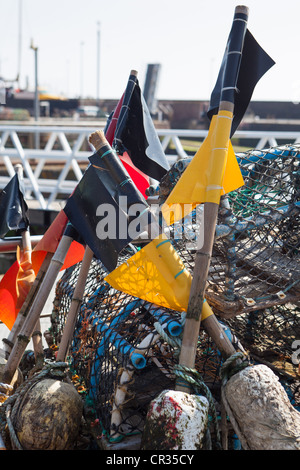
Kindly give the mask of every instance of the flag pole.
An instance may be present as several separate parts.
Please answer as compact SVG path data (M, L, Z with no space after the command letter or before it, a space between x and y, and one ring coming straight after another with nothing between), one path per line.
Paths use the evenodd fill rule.
M203 303L205 299L205 291L212 252L219 208L219 204L214 202L204 202L204 242L202 247L196 251L195 264L183 337L179 362L182 366L193 369L195 366L195 362L199 333ZM230 42L228 52L236 61L227 66L224 73L224 87L221 94L221 98L218 116L220 116L220 112L224 111L233 116L234 106L234 95L239 68L240 59L247 25L248 13L248 8L245 6L237 6L235 10L234 21L237 15L242 16L241 26L235 36L235 41ZM227 341L223 332L215 316L210 314L203 322L203 326L213 339L223 338L223 341L217 341L223 350L220 351L225 359L235 353L235 349L229 340ZM216 126L216 138L214 147L228 147L228 143L230 138L230 129L228 135L223 136L222 142L218 142L218 123ZM183 387L177 385L176 390L186 391L188 387ZM221 166L224 162L217 162ZM238 60L234 57L239 54ZM227 152L224 157L227 158Z
M69 312L68 313L67 318L57 356L57 361L65 361L67 357L69 348L74 331L77 316L83 297L84 289L89 269L94 253L87 245L86 248L82 264L73 296ZM102 131L96 131L89 136L89 141L94 147L96 152L101 151L101 147L111 147L104 134ZM148 234L151 233L159 234L159 227L158 223L154 225L150 224L147 228ZM138 73L132 69L131 75L136 77Z
M87 246L77 282L69 312L67 318L62 338L57 356L57 361L65 361L67 356L70 344L74 331L76 319L80 306L84 292L84 288L86 281L90 264L94 254L92 250ZM124 94L121 108L118 117L118 125L125 123L128 110L128 105L136 83L138 72L132 69L130 72L129 80ZM94 147L97 153L104 146L112 147L111 146L103 132L100 131L90 134L89 141ZM154 228L152 223L148 227L148 233L151 232L159 233L159 224ZM115 139L112 139L112 146Z
M63 333L56 358L56 362L66 362L69 349L75 328L76 320L82 302L87 278L90 266L94 255L92 250L87 246L86 247L75 289L73 294L71 303L64 328Z
M122 104L118 117L114 134L121 128L126 125L126 121L128 113L130 100L137 82L138 71L132 69L130 72L129 78L126 89L124 93ZM112 144L112 148L118 148L118 145L123 145L122 141L117 141L114 136Z
M12 349L9 357L5 366L3 377L3 382L9 384L16 370L19 365L26 348L34 332L36 324L39 319L44 306L48 298L50 292L56 280L58 274L64 262L65 258L73 240L73 238L65 233L60 241L55 253L52 258L47 271L42 281L39 291L39 295L35 297L31 305L30 309L19 334L17 340Z
M41 335L41 329L40 318L38 318L38 319L35 326L35 330L32 337L34 353L35 357L36 365L41 361L43 362L44 355L42 342ZM29 229L21 233L22 237L22 250L25 255L26 251L29 254L30 258L30 265L31 263L31 257L32 249Z
M22 327L27 316L32 303L39 290L42 281L46 273L52 258L53 254L49 252L46 256L38 272L26 298L23 303L21 308L13 325L7 338L2 340L4 344L4 349L6 357L7 358L11 352L12 348L16 341L18 335Z
M42 358L44 357L43 348L41 338L41 332L40 319L38 319L35 327L36 333L33 337L33 344L36 363ZM28 257L28 261L31 267L31 261L32 247L29 227L21 232L22 244L22 249L23 255ZM19 177L19 181L23 181L23 168L21 164L15 164L15 170ZM31 269L32 271L32 266Z

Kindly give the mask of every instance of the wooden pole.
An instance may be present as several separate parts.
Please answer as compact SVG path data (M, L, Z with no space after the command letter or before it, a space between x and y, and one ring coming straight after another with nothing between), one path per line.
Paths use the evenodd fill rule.
M11 352L11 351L14 344L27 316L33 301L36 296L38 292L43 279L46 273L52 258L53 254L48 252L32 285L26 299L25 299L7 339L3 339L5 354L6 352L6 360Z
M204 205L204 241L203 245L196 253L194 270L184 331L179 364L191 369L195 367L195 360L201 320L201 315L205 294L206 285L211 259L218 214L219 204L215 203L207 202ZM231 356L235 351L234 347L226 336L214 315L211 315L203 321L203 327L207 330L221 352L224 358ZM222 93L219 107L219 111L228 111L233 113L234 109L234 102L222 100ZM230 44L234 51L241 51L243 43L246 25L245 23L243 33L238 39L239 44ZM237 6L235 10L235 15L241 13L248 17L248 8L243 6ZM234 83L226 85L233 90L235 86L236 72L231 70L230 77ZM175 390L187 391L187 387L183 387L178 384Z
M67 318L57 356L57 361L66 361L70 344L74 333L76 320L82 301L87 277L90 265L94 254L92 250L87 245L78 278L71 303L70 309L68 313ZM103 132L101 131L96 131L89 136L89 141L94 147L96 151L100 151L103 146L110 146ZM136 71L131 71L131 74L137 75Z
M28 260L31 266L31 261L32 247L29 226L28 229L21 233L22 243L22 251L23 255L28 256ZM39 319L36 325L36 330L40 335L36 334L33 339L33 344L36 361L44 357L43 349L40 330L41 330ZM16 164L15 169L19 176L20 181L23 181L23 168L21 164Z
M40 320L38 319L35 327L36 333L33 337L33 345L36 362L41 360L44 356L40 329L41 331ZM31 258L32 248L31 243L30 234L29 230L25 230L27 231L22 232L22 250L25 255L26 251L30 256L30 264L31 262Z
M216 318L211 314L203 323L208 329L214 341L217 345L220 351L225 351L229 357L235 351L230 341L219 324ZM193 320L186 322L185 329L185 334L187 339L182 350L182 360L181 364L187 367L191 367L192 362L188 361L183 357L193 357L196 351L199 332L199 327L195 326ZM109 145L102 131L97 131L90 137L90 141L97 150ZM158 223L156 222L149 226L148 225L147 230L149 234L157 236L161 233L161 230ZM206 218L206 223L210 228L213 223L210 218ZM199 317L199 306L196 311ZM210 249L204 246L202 250ZM206 240L210 241L210 238L206 236ZM196 291L197 287L198 282L196 284ZM194 283L194 289L195 287L195 281Z
M74 333L75 325L76 320L82 300L87 277L89 269L93 256L92 250L87 245L85 252L78 279L74 292L70 308L64 329L57 357L57 361L65 361L67 357L68 352L72 337ZM102 147L106 146L111 147L105 136L103 131L96 131L89 136L89 141L95 148L96 152L100 151ZM131 69L130 75L137 76L137 71ZM152 227L148 227L149 231Z
M8 337L7 340L3 340L4 344L4 348L6 355L7 359L16 340L18 334L25 320L26 316L28 312L28 308L37 292L43 272L48 268L51 257L47 256L47 261L43 263L40 271L36 277L32 285L28 294L25 299L16 319ZM23 253L28 253L30 256L30 263L31 259L32 247L29 228L21 233L22 242L21 244ZM40 337L36 336L33 339L34 350L36 358L41 356L43 353L42 341L41 341ZM15 170L18 174L21 182L23 178L23 168L21 164L15 164ZM39 319L36 326L36 330L40 332L40 322Z
M64 362L66 361L69 349L74 332L75 328L76 320L80 307L82 303L86 281L88 274L89 269L93 258L93 252L87 245L84 255L82 263L74 292L64 328L59 348L56 359L57 362Z
M65 258L73 239L67 235L63 235L55 253L52 258L48 269L44 277L39 290L39 295L35 297L16 342L13 347L5 367L3 377L3 382L9 384L21 360L27 346L35 329L36 324L40 317L40 315L47 300L50 292L56 280L58 274L64 262Z

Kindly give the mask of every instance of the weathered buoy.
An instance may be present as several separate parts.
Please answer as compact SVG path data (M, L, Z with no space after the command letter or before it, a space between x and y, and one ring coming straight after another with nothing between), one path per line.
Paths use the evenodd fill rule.
M254 365L246 368L232 376L225 385L223 390L224 398L224 403L228 413L238 424L239 428L238 436L244 448L252 450L300 450L300 414L292 405L284 389L280 383L278 378L271 369L264 365Z
M72 384L52 379L44 379L37 382L27 391L12 420L13 426L21 446L25 450L66 450L71 448L79 434L83 405L82 401L78 393Z
M147 415L142 438L142 450L195 450L203 448L203 439L205 435L208 424L208 416L209 404L207 399L203 396L193 395L184 392L171 390L167 390L158 395L150 404Z

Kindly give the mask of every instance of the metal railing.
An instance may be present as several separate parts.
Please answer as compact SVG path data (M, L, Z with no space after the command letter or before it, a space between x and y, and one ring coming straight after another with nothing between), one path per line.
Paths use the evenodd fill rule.
M37 207L44 210L51 209L58 197L66 199L72 192L82 177L84 169L88 163L88 158L94 150L88 141L89 135L96 130L103 128L103 123L97 127L79 126L39 125L0 125L0 189L4 188L15 173L14 167L15 163L22 163L24 171L24 181L27 201L33 200L37 201ZM180 159L187 157L182 141L186 139L202 141L207 135L207 130L194 130L158 129L157 132L170 164ZM282 143L300 143L300 132L236 131L234 138L238 139L239 145L243 145L243 141L252 139L253 147L247 147L261 149L278 145L279 140ZM49 178L44 170L55 167L56 177ZM34 143L38 134L40 144L39 148L35 148Z

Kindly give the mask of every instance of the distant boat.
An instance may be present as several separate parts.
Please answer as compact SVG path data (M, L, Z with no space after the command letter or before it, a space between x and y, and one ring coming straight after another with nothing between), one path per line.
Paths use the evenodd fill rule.
M63 100L63 101L67 100L67 98L62 96L55 95L43 92L42 92L40 93L39 94L39 99L42 100L50 101L53 100Z

